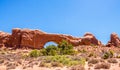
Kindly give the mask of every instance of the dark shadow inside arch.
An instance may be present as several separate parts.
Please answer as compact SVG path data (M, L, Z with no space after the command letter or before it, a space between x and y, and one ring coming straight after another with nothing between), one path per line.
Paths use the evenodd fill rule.
M44 46L44 48L45 48L50 45L55 45L57 48L58 44L52 41L49 42L46 42Z

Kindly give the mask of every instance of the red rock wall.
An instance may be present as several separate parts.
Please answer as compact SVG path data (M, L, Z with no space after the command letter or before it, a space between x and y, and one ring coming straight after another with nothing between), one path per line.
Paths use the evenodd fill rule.
M87 33L84 35L85 36L81 38L77 38L69 35L57 34L51 34L47 33L37 30L21 29L17 28L12 30L12 34L11 35L9 34L4 34L4 36L1 34L0 37L0 44L5 44L8 48L8 46L11 47L24 47L39 48L43 48L46 43L52 41L59 44L62 40L65 40L72 44L73 46L84 45L90 45L92 44L97 45L101 45L101 42L96 39L94 35L90 33ZM5 35L5 38L2 37L4 37ZM2 41L5 40L4 42Z

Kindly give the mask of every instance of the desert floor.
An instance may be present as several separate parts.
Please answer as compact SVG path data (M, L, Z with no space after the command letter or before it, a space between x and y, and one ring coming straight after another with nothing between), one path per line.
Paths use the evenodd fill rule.
M76 50L80 52L76 55L70 55L70 57L68 58L74 57L78 58L82 57L86 58L86 61L84 66L79 65L71 66L53 66L55 67L51 66L42 66L40 65L42 60L42 58L46 58L46 56L42 56L35 58L31 57L27 57L23 54L29 54L29 52L33 49L14 49L16 50L5 48L1 48L0 51L0 70L120 70L120 48L111 47L110 49L110 47L106 47L92 46L80 46L73 48ZM114 53L111 58L111 54L107 59L104 59L103 54L106 52L110 52L108 51L112 51L112 53Z

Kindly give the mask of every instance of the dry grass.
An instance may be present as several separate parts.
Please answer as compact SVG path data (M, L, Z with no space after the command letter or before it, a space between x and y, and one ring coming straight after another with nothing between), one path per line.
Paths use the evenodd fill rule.
M115 58L111 58L107 60L109 61L107 62L112 63L118 63L118 62Z
M94 68L95 69L110 69L111 65L108 63L102 62L104 63L96 64Z
M82 65L79 65L71 67L71 69L69 70L85 70L85 69Z
M88 63L89 64L95 64L99 63L99 59L95 58L93 58L89 60Z

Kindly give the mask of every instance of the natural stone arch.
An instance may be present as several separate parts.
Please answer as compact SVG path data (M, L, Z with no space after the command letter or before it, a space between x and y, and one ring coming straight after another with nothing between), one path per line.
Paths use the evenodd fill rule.
M52 41L48 41L50 42L46 42L44 45L44 49L45 48L50 45L53 45L58 46L58 44Z
M8 46L6 47L29 47L39 49L44 48L45 43L50 42L48 41L52 41L58 44L61 42L63 41L61 40L65 40L70 43L74 46L84 45L88 45L92 44L97 45L102 45L100 41L95 38L95 36L90 33L86 33L84 36L84 37L79 38L68 35L58 34L52 34L40 31L41 30L37 30L21 29L17 28L12 30L12 34L6 34L0 33L0 44L4 44Z
M58 36L60 35L52 34L43 34L39 35L39 37L41 39L38 39L40 43L38 44L37 44L36 48L38 46L42 48L44 48L44 46L47 42L51 42L51 41L57 44L59 44L59 43L63 41L61 40L65 40L64 37Z

